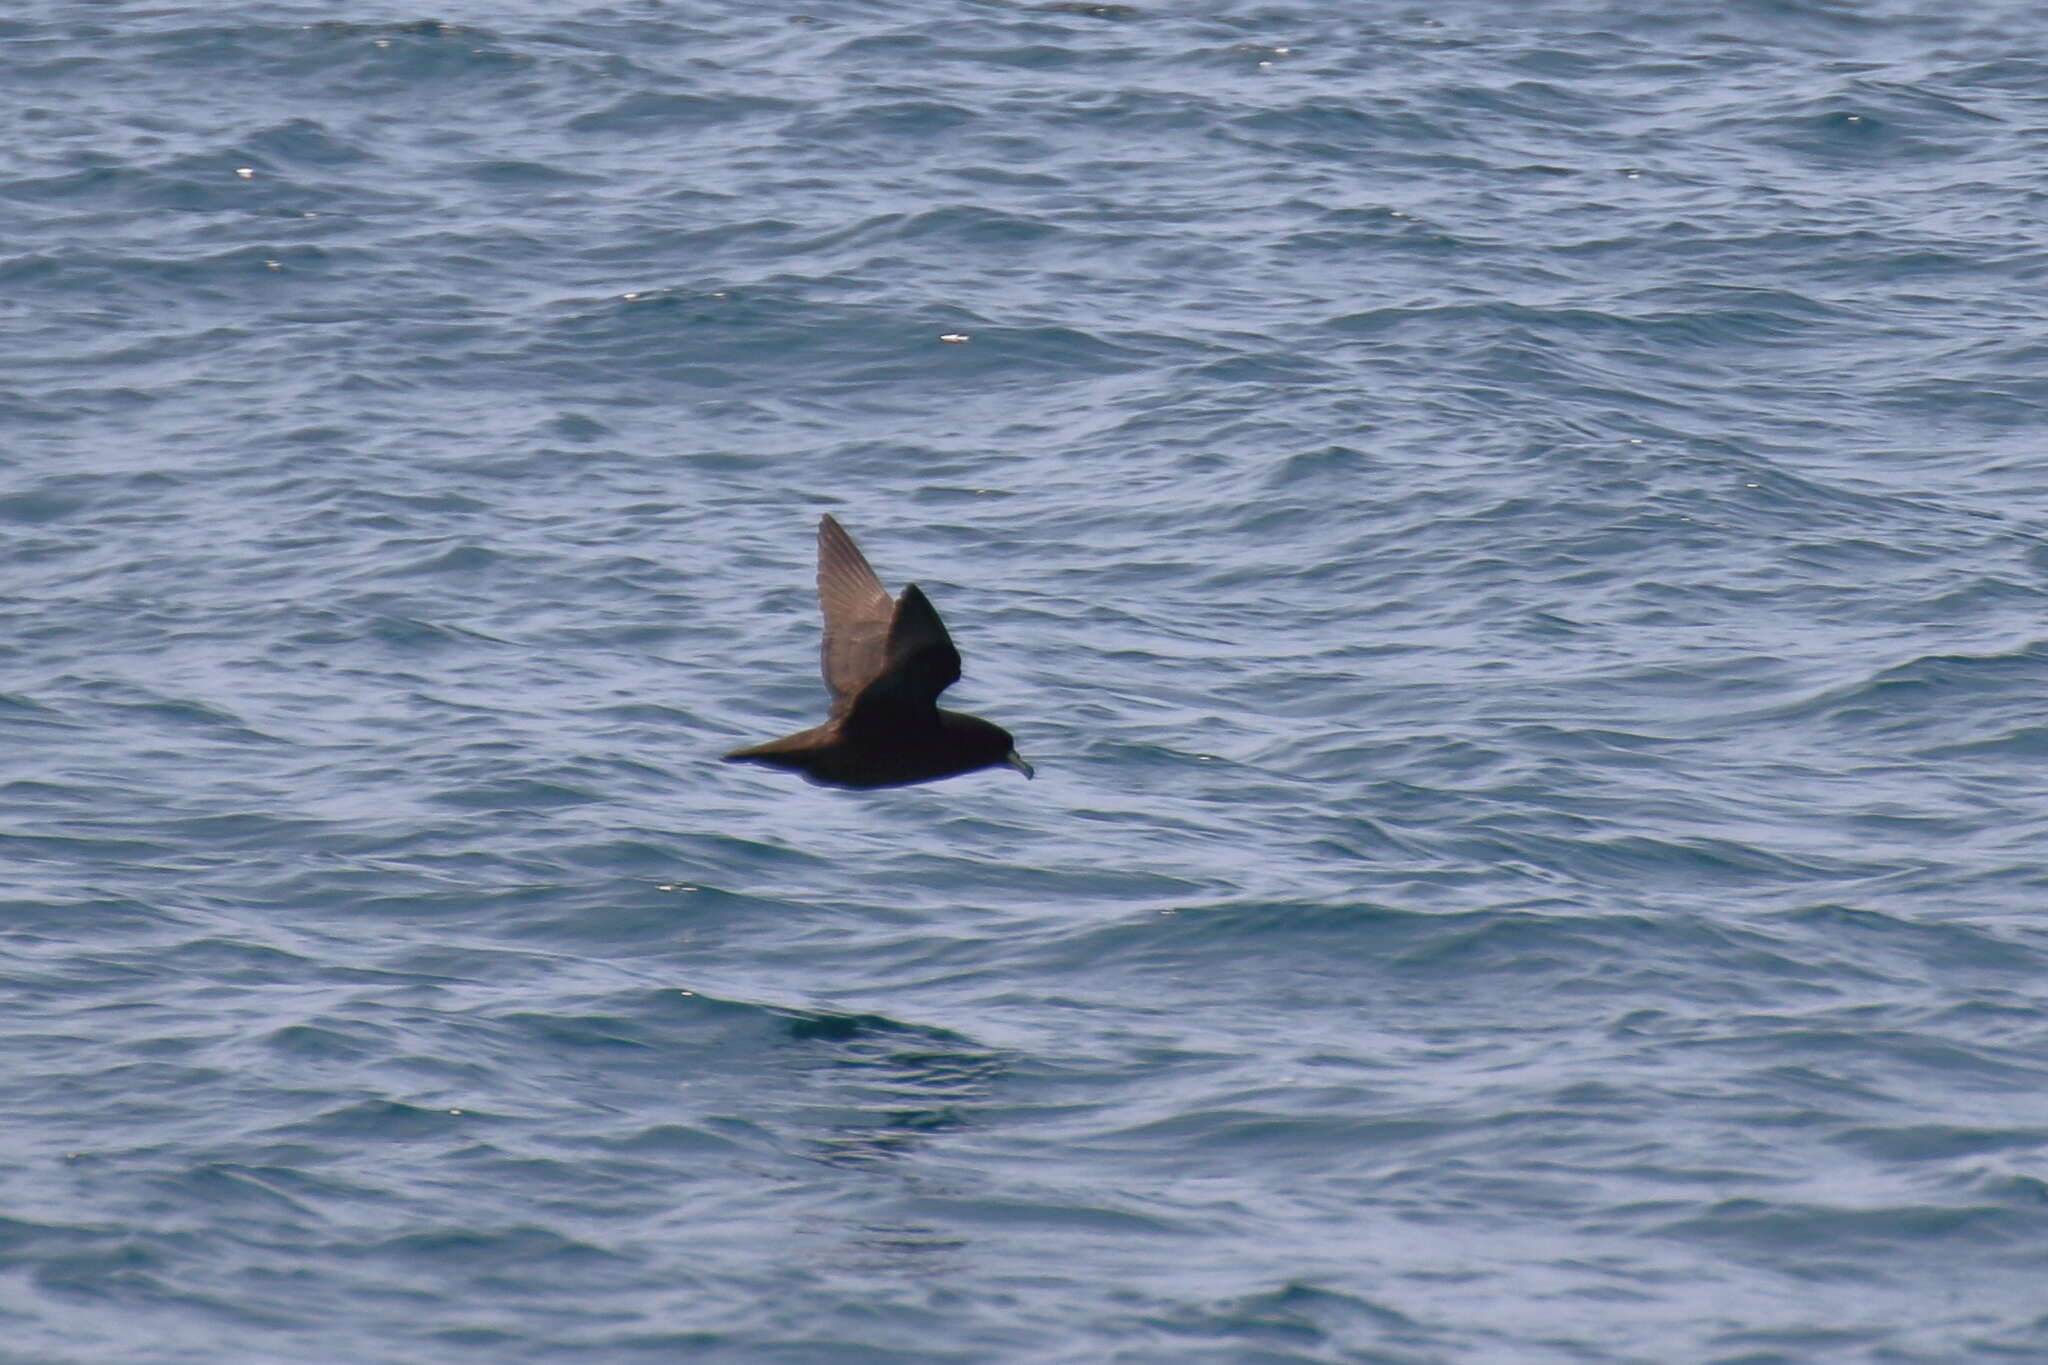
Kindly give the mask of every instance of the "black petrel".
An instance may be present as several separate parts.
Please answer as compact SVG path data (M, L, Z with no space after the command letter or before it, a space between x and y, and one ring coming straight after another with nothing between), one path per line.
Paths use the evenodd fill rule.
M1030 779L1034 769L1018 754L1011 734L986 720L937 707L938 695L961 676L961 658L935 610L916 584L909 584L894 602L852 539L833 517L825 514L819 523L817 584L824 621L820 665L833 702L825 724L723 756L727 759L795 771L817 784L851 788L874 788L915 784L1007 763Z

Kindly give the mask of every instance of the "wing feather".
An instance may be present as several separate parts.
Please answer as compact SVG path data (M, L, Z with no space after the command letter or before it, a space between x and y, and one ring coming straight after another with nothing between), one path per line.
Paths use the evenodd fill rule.
M937 612L915 583L906 586L897 603L889 634L887 675L897 680L895 684L907 694L935 706L940 693L961 677L961 657Z
M824 622L820 669L833 698L833 712L842 711L863 688L883 672L888 663L894 604L873 570L846 531L830 514L822 516L818 531L817 585Z
M850 701L847 722L857 729L872 726L898 730L936 724L938 695L961 676L961 658L935 609L916 584L907 585L897 603L888 636L886 666Z

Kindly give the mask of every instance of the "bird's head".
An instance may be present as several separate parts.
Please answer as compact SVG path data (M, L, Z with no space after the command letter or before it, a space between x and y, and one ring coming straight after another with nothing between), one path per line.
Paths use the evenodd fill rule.
M1029 779L1035 776L1035 769L1018 753L1013 736L1000 726L974 716L941 711L942 724L974 760L972 767L1010 766Z

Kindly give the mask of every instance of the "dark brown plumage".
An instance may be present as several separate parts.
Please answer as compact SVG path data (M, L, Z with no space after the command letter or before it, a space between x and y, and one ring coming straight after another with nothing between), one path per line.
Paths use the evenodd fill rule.
M1019 756L1009 732L980 718L938 708L937 697L961 675L960 657L936 611L914 583L894 602L846 531L828 514L819 523L817 584L824 621L820 666L833 699L828 720L820 726L724 755L727 761L750 762L797 772L816 784L867 789L914 784L1007 763L1030 778L1034 769Z

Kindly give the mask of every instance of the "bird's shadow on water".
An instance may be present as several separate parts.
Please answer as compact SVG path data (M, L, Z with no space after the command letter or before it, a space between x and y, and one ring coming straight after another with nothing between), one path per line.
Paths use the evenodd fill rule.
M808 1116L816 1131L803 1141L808 1157L835 1167L864 1167L896 1161L926 1148L934 1135L969 1126L975 1106L989 1100L1008 1069L1002 1054L948 1030L906 1023L875 1014L792 1012L785 1017L788 1038L811 1046L811 1057L799 1065L823 1092Z

